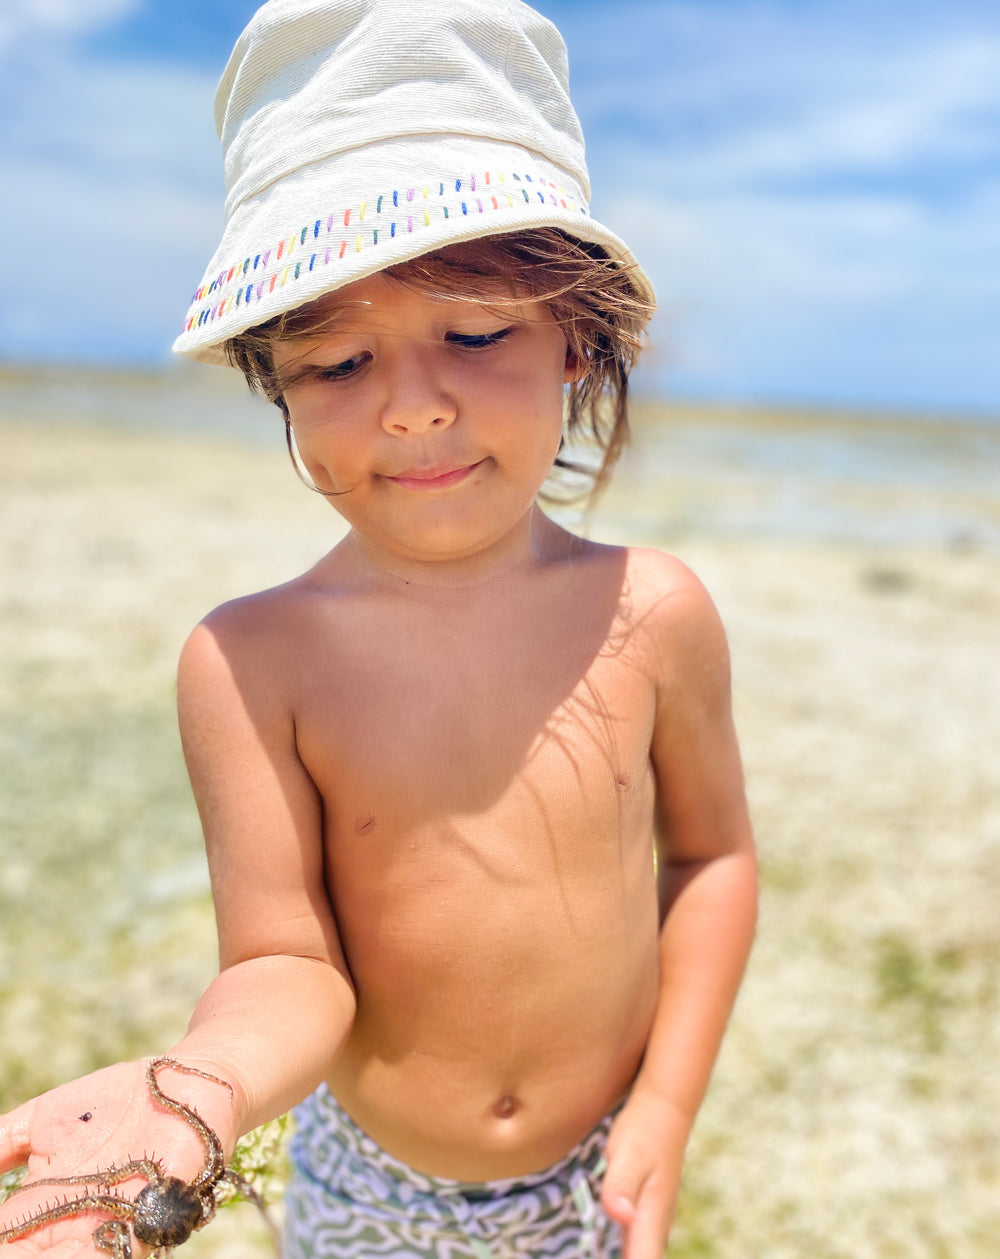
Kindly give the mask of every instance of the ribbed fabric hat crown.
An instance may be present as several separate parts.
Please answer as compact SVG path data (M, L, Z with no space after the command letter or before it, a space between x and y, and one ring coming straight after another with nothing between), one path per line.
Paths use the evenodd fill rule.
M589 200L582 132L569 98L566 46L554 25L519 0L356 0L332 5L328 0L271 0L259 10L237 42L216 96L216 126L225 151L226 217L240 203L298 167L385 140L408 136L458 135L521 145L571 174Z
M225 154L226 230L193 301L175 350L207 362L225 363L222 347L230 336L363 276L460 240L541 226L557 226L582 239L601 243L612 256L634 267L638 286L651 298L653 292L623 243L588 214L589 187L581 129L569 98L566 48L555 26L520 0L270 0L260 8L237 41L216 96L216 123Z

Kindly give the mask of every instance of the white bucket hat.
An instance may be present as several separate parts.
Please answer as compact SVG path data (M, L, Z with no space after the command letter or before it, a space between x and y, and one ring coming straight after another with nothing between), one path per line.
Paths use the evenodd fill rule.
M631 268L641 296L652 303L652 288L622 241L588 214L589 187L581 129L569 98L566 48L555 26L519 0L270 0L260 8L238 40L216 92L216 125L224 149L226 192L224 236L193 299L174 351L207 363L224 364L223 343L238 333L358 279L451 243L546 225L598 244Z

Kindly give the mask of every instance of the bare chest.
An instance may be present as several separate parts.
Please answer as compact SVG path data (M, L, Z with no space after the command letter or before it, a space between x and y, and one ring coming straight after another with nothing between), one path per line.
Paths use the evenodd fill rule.
M323 797L328 887L353 973L367 1008L398 1008L400 982L426 1006L430 992L441 1006L435 1022L445 1027L454 992L461 994L456 1007L469 1011L499 988L550 994L573 957L581 990L565 996L584 1005L598 988L586 958L615 958L619 974L634 965L636 919L655 913L652 879L653 780L648 753L655 706L647 675L619 653L599 651L582 667L569 668L564 653L547 658L532 645L510 643L505 650L482 654L453 645L430 670L402 649L376 670L359 665L346 682L333 677L314 687L300 719L300 752Z
M323 796L328 835L341 842L379 832L400 838L456 825L465 833L515 830L544 824L553 828L620 833L636 809L650 807L649 746L655 701L647 673L629 653L601 648L589 658L520 635L484 644L444 640L431 651L400 641L391 650L356 655L317 669L301 696L296 717L300 755Z

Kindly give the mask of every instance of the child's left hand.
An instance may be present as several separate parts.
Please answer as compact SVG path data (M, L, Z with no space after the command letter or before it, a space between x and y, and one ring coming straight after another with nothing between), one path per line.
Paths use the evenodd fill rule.
M690 1120L668 1101L655 1094L633 1092L611 1129L607 1145L607 1165L601 1193L601 1202L610 1217L623 1227L624 1259L662 1259L672 1223L680 1181L684 1152L690 1129Z

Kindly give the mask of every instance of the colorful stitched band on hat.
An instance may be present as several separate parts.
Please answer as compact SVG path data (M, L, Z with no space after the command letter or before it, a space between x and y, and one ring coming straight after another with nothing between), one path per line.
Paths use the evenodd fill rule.
M551 205L586 216L588 209L572 200L551 181L528 174L507 176L503 172L439 181L432 185L399 189L373 197L347 209L316 218L269 247L260 250L206 280L194 294L185 327L186 333L253 303L304 273L379 244L378 240L415 232L445 218L478 215L525 205ZM267 270L272 258L283 265Z

